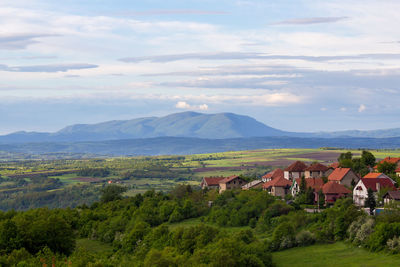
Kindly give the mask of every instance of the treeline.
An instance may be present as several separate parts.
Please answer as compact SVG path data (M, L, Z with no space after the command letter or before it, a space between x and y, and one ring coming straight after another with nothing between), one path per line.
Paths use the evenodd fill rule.
M373 251L385 250L394 253L400 253L400 207L392 206L379 216L370 216L353 205L351 198L337 200L335 205L318 213L307 213L294 202L289 204L270 195L266 192L257 190L237 191L232 190L219 194L215 190L207 191L193 190L190 186L180 185L168 194L160 192L151 191L128 198L121 197L124 189L115 184L102 189L101 201L89 205L81 205L73 209L37 209L24 212L0 212L0 264L7 266L22 264L19 266L35 266L39 263L54 264L58 266L245 266L272 266L271 252L299 246L305 246L317 243L328 243L344 240ZM97 253L75 248L75 240L80 238L95 240L111 245L114 251L105 253ZM195 224L188 226L180 225L179 222L198 217ZM228 231L226 227L245 227L244 230Z

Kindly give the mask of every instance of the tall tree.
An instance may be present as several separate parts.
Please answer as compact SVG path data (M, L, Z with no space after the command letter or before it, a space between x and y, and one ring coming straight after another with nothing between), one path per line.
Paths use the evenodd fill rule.
M365 204L366 207L369 207L370 211L370 215L373 215L373 211L374 211L376 206L376 202L375 197L371 188L369 188L368 191L368 196L366 201Z
M379 163L378 162L377 168L379 172L387 174L391 174L394 173L397 167L398 166L394 163L392 163L384 161L385 162Z
M368 166L372 167L375 166L376 160L375 156L371 153L371 152L363 150L365 151L362 151L361 160L362 164L366 165L364 166Z

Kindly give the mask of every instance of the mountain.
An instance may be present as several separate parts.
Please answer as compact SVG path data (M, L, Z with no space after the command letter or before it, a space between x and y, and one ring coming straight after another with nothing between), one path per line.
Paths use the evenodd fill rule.
M55 143L64 142L90 142L116 140L137 139L163 137L186 137L191 138L214 139L249 138L254 137L291 137L314 138L346 138L350 137L365 138L383 138L400 137L400 128L394 129L366 131L346 131L307 133L286 132L270 127L248 116L239 115L231 113L207 114L192 112L183 112L161 117L151 117L128 120L117 120L94 124L79 124L68 126L54 133L18 132L3 136L0 136L0 144L51 142Z
M164 117L152 117L129 120L119 120L111 121L95 124L79 124L66 127L57 132L53 133L18 132L0 137L0 143L52 142L102 141L107 140L135 139L140 138L150 138L167 136L174 137L189 137L213 139L239 138L244 137L271 136L278 136L289 135L290 133L278 130L270 127L250 117L230 113L208 114L204 114L193 112L184 112L169 115Z
M332 147L347 149L391 149L400 147L400 137L392 138L314 138L292 137L261 137L218 139L207 139L180 137L158 137L154 138L121 140L115 140L91 142L61 142L53 143L49 142L43 143L7 144L0 145L0 151L6 151L10 153L23 153L34 156L30 158L38 158L35 155L46 155L47 158L60 156L60 154L71 157L71 154L83 154L87 156L107 156L162 155L175 155L205 153L258 149L279 148L309 148Z

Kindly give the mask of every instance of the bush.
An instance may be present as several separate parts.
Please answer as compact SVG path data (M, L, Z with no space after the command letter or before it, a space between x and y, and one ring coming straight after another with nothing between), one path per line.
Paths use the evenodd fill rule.
M309 231L305 230L301 230L296 236L296 242L298 246L307 246L311 245L315 243L315 238L313 234Z
M295 236L293 227L288 222L284 222L280 224L279 224L274 231L272 236L271 247L272 250L280 250L290 248L294 246L295 244Z
M396 254L400 253L400 238L398 237L394 237L393 239L389 239L387 242L387 247L392 253L396 253Z

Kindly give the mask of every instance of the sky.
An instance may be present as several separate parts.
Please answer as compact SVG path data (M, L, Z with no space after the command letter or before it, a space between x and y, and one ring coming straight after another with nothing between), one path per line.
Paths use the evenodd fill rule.
M67 125L158 116L187 111L210 113L230 112L250 116L272 127L289 131L332 131L353 129L368 130L400 127L400 15L400 1L396 0L228 0L116 0L66 1L34 0L0 0L0 135L16 131L56 131Z

